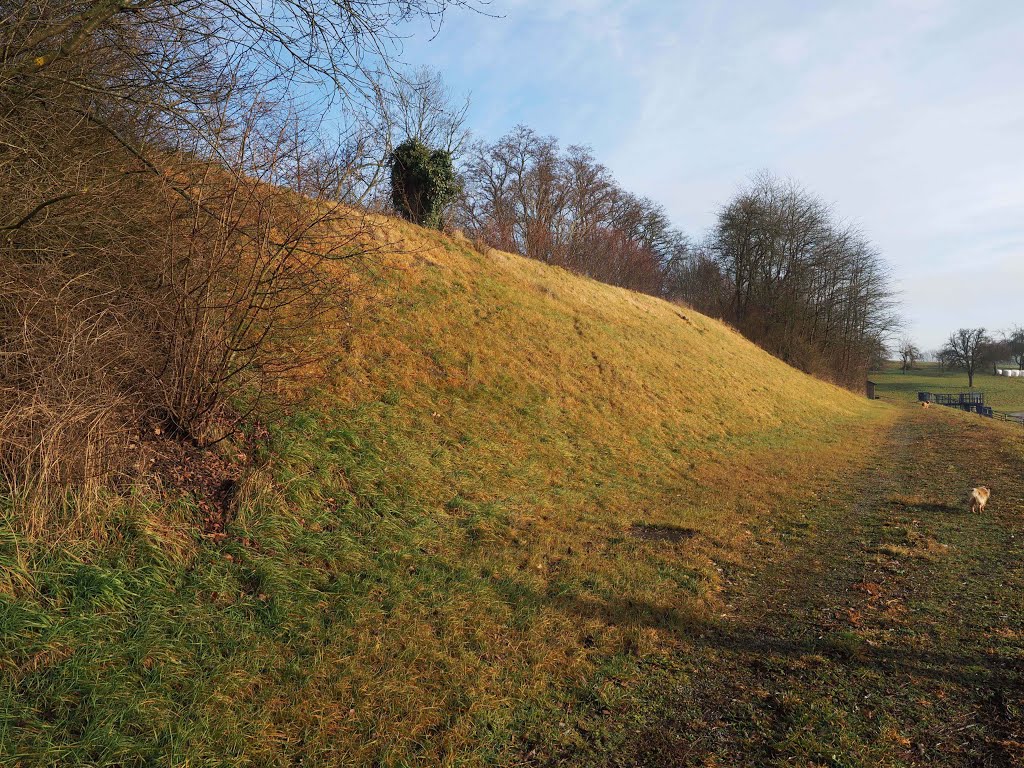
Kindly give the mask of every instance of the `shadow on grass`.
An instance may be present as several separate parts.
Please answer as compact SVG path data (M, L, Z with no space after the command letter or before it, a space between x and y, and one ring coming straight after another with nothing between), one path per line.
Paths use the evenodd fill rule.
M911 503L898 500L894 500L892 503L906 510L950 514L968 514L967 504L958 505L940 502L927 502L921 503L917 502Z
M690 540L700 535L700 531L694 528L671 525L659 525L640 523L634 523L629 532L636 538L648 541L665 541L675 543Z
M672 631L688 645L710 647L732 653L762 657L767 655L804 660L813 657L824 657L833 662L851 668L874 668L881 672L906 674L969 686L986 686L993 683L995 677L1004 678L1008 674L1024 674L1024 663L983 653L968 655L870 644L866 642L852 643L847 633L811 626L797 627L793 636L766 633L761 627L748 628L704 621L691 615L640 601L615 599L607 601L562 596L551 601L560 609L587 619L597 619L616 626L640 626ZM786 617L778 617L777 626L786 625Z
M946 690L955 686L960 702L974 712L970 743L962 744L977 765L1017 766L1012 751L1019 742L1021 726L1014 713L1024 698L1024 663L976 648L967 653L924 650L899 646L870 644L852 633L817 625L785 613L774 617L769 631L765 626L732 626L724 622L708 621L671 609L633 600L595 600L564 596L552 602L561 610L614 625L653 627L674 632L684 645L681 655L694 670L686 675L688 694L677 688L670 699L656 701L654 720L635 727L618 758L601 764L660 766L704 765L720 748L739 738L745 759L736 765L762 765L758 749L774 754L773 743L787 739L790 714L770 712L778 697L759 698L755 691L774 685L766 680L774 679L798 699L827 701L838 693L837 704L853 716L868 685L892 705L894 697L912 710L935 684ZM827 727L820 735L823 746L831 737ZM706 723L716 723L714 733Z

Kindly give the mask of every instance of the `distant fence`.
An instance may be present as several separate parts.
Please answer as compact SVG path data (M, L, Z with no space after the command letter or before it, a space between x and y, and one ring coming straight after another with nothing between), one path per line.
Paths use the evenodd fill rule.
M932 403L958 409L1002 421L1016 423L1024 426L1024 414L1009 413L994 410L992 407L985 405L985 396L983 392L935 393L918 391L918 401Z
M985 401L984 392L933 393L929 392L918 392L918 401L930 402L941 405L960 408L964 410L976 410L978 406L984 407Z
M997 411L993 411L991 415L994 418L1001 421L1005 421L1015 423L1024 427L1024 415L1016 413L1009 413Z

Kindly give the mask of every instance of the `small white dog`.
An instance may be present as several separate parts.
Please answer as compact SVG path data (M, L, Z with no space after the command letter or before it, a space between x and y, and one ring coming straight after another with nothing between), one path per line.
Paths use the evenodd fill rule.
M977 513L983 512L990 496L990 488L983 486L972 489L970 500L970 512Z

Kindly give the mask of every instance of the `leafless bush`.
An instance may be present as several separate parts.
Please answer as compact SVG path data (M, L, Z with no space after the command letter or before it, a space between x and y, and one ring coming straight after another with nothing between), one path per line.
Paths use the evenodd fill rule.
M183 3L159 0L0 2L0 349L0 484L20 500L43 506L70 491L95 493L113 478L131 476L139 459L139 432L147 426L205 446L231 432L235 421L258 409L332 349L332 332L342 329L351 283L333 263L365 255L374 241L364 216L347 204L359 184L360 142L357 129L329 144L304 108L288 98L289 86L298 79L331 83L345 101L373 74L357 53L380 53L391 22L410 14L443 12L446 1L420 0L391 5L270 2L263 21L243 14L231 2ZM33 516L30 529L48 524L46 516Z
M203 163L179 168L174 187L154 177L130 190L143 195L131 226L117 230L93 224L65 234L61 252L45 245L53 230L44 220L8 238L0 287L0 476L22 498L44 499L69 487L93 494L101 485L136 469L139 430L146 424L203 445L229 434L237 421L265 404L266 398L333 348L342 327L350 284L329 262L365 254L371 247L361 216L332 202L316 202L262 179ZM136 225L151 234L146 244L125 234ZM72 219L83 224L89 207L82 199Z
M344 320L350 286L343 272L328 264L365 255L374 248L365 216L323 196L344 182L345 166L327 162L317 146L297 146L294 130L258 137L255 125L247 127L228 168L246 167L247 173L231 172L222 165L193 164L183 194L168 196L167 221L171 235L155 271L157 283L152 313L161 369L154 371L156 412L169 429L180 436L204 444L224 436L224 416L229 406L244 416L260 406L268 393L333 349ZM314 157L321 171L313 182L304 163L294 164L295 157ZM334 167L335 179L325 168Z

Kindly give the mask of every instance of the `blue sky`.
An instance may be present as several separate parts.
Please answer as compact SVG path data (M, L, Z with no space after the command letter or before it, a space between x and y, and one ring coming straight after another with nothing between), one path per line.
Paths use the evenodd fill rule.
M662 202L682 229L697 237L713 223L715 212L753 173L763 168L795 179L834 205L841 215L860 224L892 265L910 336L932 350L956 327L983 325L995 331L1024 321L1024 1L866 0L861 2L600 0L494 0L488 9L496 18L455 11L432 41L429 29L420 29L404 44L404 61L435 66L454 89L473 93L469 122L476 136L493 140L520 122L568 143L589 144L627 189Z

